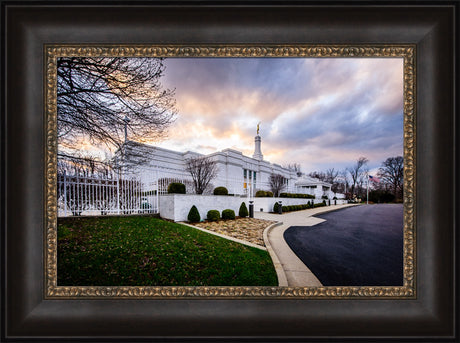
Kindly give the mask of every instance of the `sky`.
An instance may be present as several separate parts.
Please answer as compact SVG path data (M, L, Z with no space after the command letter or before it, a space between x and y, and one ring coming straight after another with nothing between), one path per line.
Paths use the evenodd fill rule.
M332 168L340 170L353 165L360 156L369 158L368 168L377 169L386 158L403 154L403 58L170 58L165 60L165 72L162 81L163 87L174 89L178 112L176 120L168 129L168 137L155 145L178 151L194 151L205 154L229 148L238 150L251 157L254 151L254 138L259 121L264 159L276 164L300 163L302 172L323 171Z

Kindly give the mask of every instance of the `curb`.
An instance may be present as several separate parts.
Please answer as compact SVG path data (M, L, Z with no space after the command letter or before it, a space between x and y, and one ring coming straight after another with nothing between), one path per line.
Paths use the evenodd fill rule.
M184 222L179 222L179 224L194 228L203 232L217 236L238 243L255 248L262 250L267 251L268 249L262 246L255 244L239 239L229 236L214 232L209 230L194 226ZM265 238L264 236L264 240L265 242Z
M268 233L274 228L283 224L283 222L278 222L273 224L266 228L263 232L263 237L266 248L267 252L268 251L271 258L277 274L278 279L279 287L288 287L288 283L286 275L281 263L278 258L268 239Z

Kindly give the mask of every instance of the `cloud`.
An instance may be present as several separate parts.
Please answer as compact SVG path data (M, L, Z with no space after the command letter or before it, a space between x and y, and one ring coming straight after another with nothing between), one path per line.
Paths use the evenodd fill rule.
M377 166L387 157L402 154L403 140L403 60L398 58L271 58L174 58L165 60L166 67L164 85L169 88L175 88L179 113L176 121L169 129L169 139L159 145L184 151L195 149L207 154L213 149L234 148L252 156L256 126L261 121L262 151L268 161L281 164L297 161L307 168L315 170L342 165L351 165L360 156L366 156Z

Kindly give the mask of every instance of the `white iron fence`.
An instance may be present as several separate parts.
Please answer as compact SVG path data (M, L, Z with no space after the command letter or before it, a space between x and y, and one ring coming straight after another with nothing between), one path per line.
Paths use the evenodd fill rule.
M187 194L195 194L194 182L189 174L166 168L158 168L139 171L137 173L127 172L104 176L68 175L64 172L59 174L57 178L58 188L58 216L102 215L125 214L159 213L159 195L168 193L168 186L173 182L179 182L185 184ZM270 183L256 180L214 178L209 184L204 193L212 195L214 188L221 186L226 187L230 195L246 197L254 197L258 190L270 191ZM306 193L304 189L289 184L280 191L291 193Z
M156 181L152 183L150 189L141 181L139 177L116 177L69 175L63 173L57 175L58 205L59 216L66 216L122 214L153 213L158 213L158 197L156 189Z

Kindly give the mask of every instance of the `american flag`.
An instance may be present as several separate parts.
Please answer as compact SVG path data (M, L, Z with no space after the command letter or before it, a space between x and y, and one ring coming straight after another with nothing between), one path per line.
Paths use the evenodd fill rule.
M371 175L369 175L369 179L372 181L377 183L380 182L380 179Z

